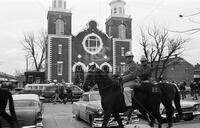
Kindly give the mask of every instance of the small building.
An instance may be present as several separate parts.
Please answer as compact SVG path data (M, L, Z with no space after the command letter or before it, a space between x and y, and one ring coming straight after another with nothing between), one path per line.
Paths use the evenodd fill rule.
M28 71L24 73L25 77L25 84L30 84L35 83L39 84L47 82L45 80L45 72L43 71Z
M15 76L11 75L1 72L0 73L0 83L2 86L3 87L7 88L12 89L16 87L17 87L18 80L17 80Z
M173 57L175 58L170 58L168 61L167 67L163 75L163 79L166 80L178 82L183 82L184 80L187 84L187 85L192 81L193 81L194 72L194 68L193 65L184 59L180 57Z

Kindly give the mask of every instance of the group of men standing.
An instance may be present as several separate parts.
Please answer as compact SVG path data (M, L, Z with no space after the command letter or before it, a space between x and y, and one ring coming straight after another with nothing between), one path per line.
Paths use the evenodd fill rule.
M56 104L57 100L58 101L61 103L67 104L65 103L69 100L70 100L72 105L73 103L73 93L71 88L69 84L66 88L61 84L59 84L56 86L55 93L53 103L54 104Z
M132 113L132 95L134 87L138 86L142 83L140 82L150 82L152 69L148 63L147 58L144 56L142 56L140 60L141 64L139 65L136 63L135 63L133 59L134 57L133 53L131 51L127 51L125 55L126 61L126 67L127 67L125 72L124 73L122 77L123 91L125 103L127 108L127 112L126 110L125 114L128 115Z

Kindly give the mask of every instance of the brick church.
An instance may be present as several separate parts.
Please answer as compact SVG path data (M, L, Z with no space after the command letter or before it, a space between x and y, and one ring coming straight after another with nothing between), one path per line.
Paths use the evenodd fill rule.
M95 64L97 67L106 69L111 75L116 73L120 74L124 72L125 68L125 59L124 55L127 51L131 50L132 36L132 20L130 15L126 15L125 10L125 1L121 0L112 0L109 4L111 9L111 13L105 22L106 28L105 32L98 29L97 22L93 20L89 21L88 22L87 26L83 26L84 30L79 32L76 36L71 33L72 25L72 14L66 7L66 0L52 0L52 6L48 12L47 16L48 24L48 39L46 60L46 70L47 80L51 82L55 80L58 82L64 81L68 83L73 83L78 84L83 81L84 77L88 70L88 66L91 64Z

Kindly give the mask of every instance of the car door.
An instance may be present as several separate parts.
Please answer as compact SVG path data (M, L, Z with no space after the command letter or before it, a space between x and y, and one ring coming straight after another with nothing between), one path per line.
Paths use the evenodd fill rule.
M86 111L86 107L88 104L89 100L89 96L90 95L87 94L83 95L81 101L82 99L80 106L80 118L86 121L88 121L88 118L87 120L88 116L88 115Z

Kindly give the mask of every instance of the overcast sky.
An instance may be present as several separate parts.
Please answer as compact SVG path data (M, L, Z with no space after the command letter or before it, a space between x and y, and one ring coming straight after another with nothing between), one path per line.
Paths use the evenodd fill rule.
M0 0L0 67L0 72L4 72L9 74L13 74L16 70L25 71L26 67L25 54L20 43L23 38L23 34L29 32L36 32L47 29L47 12L51 6L52 0ZM144 27L153 26L154 24L165 27L172 30L186 30L191 28L200 27L200 24L194 23L190 20L194 20L200 23L200 15L184 18L178 18L179 14L183 14L187 15L195 13L200 11L200 0L126 0L126 14L131 15L132 19L133 50L135 55L135 59L137 62L142 54L142 50L138 42L140 36L139 31L139 27ZM75 35L82 30L86 28L86 24L91 20L96 20L98 23L98 28L104 32L105 32L105 24L106 18L110 17L110 9L109 2L112 0L67 0L67 8L71 9L72 15L72 31L73 35ZM182 34L180 35L185 38L191 37L189 38L193 39L188 43L184 45L185 51L182 57L194 65L195 64L200 62L200 32L192 35ZM173 36L177 35L177 33L171 33Z

